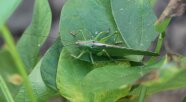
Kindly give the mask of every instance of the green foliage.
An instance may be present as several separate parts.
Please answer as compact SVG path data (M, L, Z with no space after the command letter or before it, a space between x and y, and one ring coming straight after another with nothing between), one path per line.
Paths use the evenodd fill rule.
M8 19L14 11L16 8L21 2L21 0L0 0L0 11L1 9L0 18L0 30L5 23L7 19L8 21Z
M33 15L32 22L28 28L25 31L23 35L17 44L17 49L28 71L30 72L34 67L38 60L38 56L40 48L47 38L48 35L50 30L52 17L51 16L51 11L47 0L36 0L35 2L35 6Z
M186 82L184 77L186 72L185 62L184 59L186 58L182 58L182 59L176 62L175 61L171 62L168 62L162 66L158 66L161 67L148 73L141 78L140 79L141 84L147 87L147 95L151 95L156 93L159 92L167 90L172 90L186 88ZM131 91L130 95L134 96L138 96L142 87L140 86L132 91ZM180 63L182 63L181 67L180 64Z
M173 62L166 65L161 68L159 73L160 77L158 80L154 80L157 82L152 84L148 87L150 87L148 91L148 93L152 94L155 93L166 90L172 90L177 89L186 88L186 79L184 77L186 73L186 68L185 61L178 61L177 63ZM183 65L181 66L179 66L179 63L183 63ZM184 57L183 59L185 59Z
M186 96L183 101L184 102L186 102Z
M56 77L58 62L59 58L62 48L62 46L60 38L58 38L52 46L46 53L43 58L41 65L41 71L42 79L44 80L45 84L49 86L51 88L57 91L56 81Z
M149 2L149 0L127 0L129 1L121 0L111 0L112 10L114 18L116 22L118 28L121 33L122 38L124 39L128 47L136 49L147 50L149 47L152 41L154 41L158 34L155 30L154 25L153 27L155 20L156 22L156 17L153 11Z
M95 69L85 76L87 77L84 78L84 82L87 87L90 87L86 89L92 90L91 89L95 90L94 89L95 84L96 85L100 87L96 87L96 89L103 88L106 90L107 89L113 89L123 87L129 85L134 84L136 80L137 80L146 73L151 71L151 70L155 69L160 66L164 65L165 61L163 58L163 60L154 64L145 66L141 66L131 67L125 64L113 65L105 65L104 67L98 68ZM113 84L108 84L111 83Z
M57 94L56 92L51 89L47 87L43 81L42 76L41 78L40 68L42 59L36 66L32 72L29 76L30 81L32 85L34 93L35 98L36 96L37 102L45 102L52 97L56 96ZM15 98L15 101L18 102L29 102L31 101L28 96L28 93L26 92L24 87L21 87L21 88L17 94Z
M26 67L24 71L28 72L31 85L33 89L33 96L37 99L38 102L45 102L52 98L59 95L64 97L71 102L137 102L140 94L140 101L143 101L144 96L153 94L161 91L178 89L186 87L186 81L185 77L186 71L186 58L181 58L173 56L173 60L167 60L170 58L165 55L159 61L158 58L150 56L150 60L147 62L142 61L143 55L150 55L159 53L163 40L166 28L171 19L167 19L160 24L155 24L156 18L151 6L154 5L154 0L148 1L150 0L67 0L61 13L59 29L60 35L44 55L43 57L39 57L39 51L46 39L49 33L51 25L51 14L50 7L47 0L36 0L35 5L32 22L23 35L17 44L17 49ZM7 32L2 32L8 46L9 50L4 48L0 50L0 63L1 75L5 81L11 94L6 90L3 90L4 93L0 92L0 101L5 102L5 96L13 96L16 102L34 102L34 100L27 95L32 93L28 93L23 85L15 85L9 82L8 77L15 73L19 74L17 70L17 62L14 58L17 51L11 50L9 48L15 48L13 41ZM16 8L20 1L13 0L11 3L8 1L2 0L0 3L3 12L0 12L0 27L5 23L8 18ZM156 53L152 53L148 51L152 42L158 37L159 33L163 33L159 37L157 44ZM89 47L88 52L79 57L73 57L80 55L83 51L87 51L86 45ZM101 54L95 52L103 52L101 50L105 50L105 56L100 56ZM96 63L91 63L93 59ZM29 84L26 80L24 83ZM146 90L140 91L143 89L148 89Z
M155 24L156 30L157 31L160 33L161 33L165 32L167 27L170 22L170 19L165 19L164 21L159 24Z
M62 95L66 98L73 102L84 102L89 101L88 97L86 97L87 94L83 92L85 90L81 90L81 81L84 76L93 69L92 66L93 68L92 64L77 60L70 56L66 49L64 47L60 56L59 62L60 64L58 65L57 74L56 81L57 79L57 86L61 94Z
M9 89L8 90L8 86L7 86L5 81L1 75L0 77L0 83L1 83L0 87L3 93L6 98L7 101L10 102L14 102L14 101Z
M0 75L4 78L8 87L11 92L12 96L15 96L18 91L20 86L19 85L15 85L13 84L8 80L11 75L12 77L12 75L17 73L18 75L18 71L17 71L15 63L12 57L8 51L7 49L2 49L4 50L0 50L0 57L1 55L0 60L0 68L1 72L0 70ZM5 98L2 92L0 92L0 100L1 102L5 102Z

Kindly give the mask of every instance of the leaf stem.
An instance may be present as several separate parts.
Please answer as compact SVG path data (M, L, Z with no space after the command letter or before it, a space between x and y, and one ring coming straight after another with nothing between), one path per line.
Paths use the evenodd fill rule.
M165 32L164 32L160 34L158 40L157 45L155 51L156 53L160 53L160 51L162 47L165 35ZM147 63L147 64L151 64L155 62L157 58L157 57L154 56L150 58L150 59Z
M142 86L142 88L140 94L139 101L137 102L144 102L145 96L146 96L147 88L146 86Z
M16 63L16 65L18 69L18 70L23 78L24 82L23 84L26 89L28 93L29 99L30 97L31 102L36 102L36 98L34 96L31 84L28 77L26 72L25 67L16 49L13 38L11 35L10 31L9 30L6 26L3 26L1 30L2 34L2 36L4 39L7 45L11 55L12 55L13 58Z
M12 96L10 91L7 86L6 83L1 75L0 76L0 87L7 101L8 102L15 102Z
M164 32L160 34L158 40L157 45L155 51L156 53L160 53L160 51L162 47L165 35L165 32ZM139 98L139 102L144 102L145 96L147 91L147 87L142 85L142 87ZM156 61L157 57L154 56L152 57L151 58L147 63L148 65L151 64L152 64Z

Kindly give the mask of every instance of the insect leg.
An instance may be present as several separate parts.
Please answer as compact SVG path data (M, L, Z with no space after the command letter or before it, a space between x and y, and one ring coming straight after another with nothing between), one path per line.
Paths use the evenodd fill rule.
M72 55L71 56L77 59L79 59L82 55L86 53L86 51L82 51L78 56Z
M102 38L102 39L99 40L100 43L104 43L109 40L112 36L115 36L114 41L115 43L117 39L119 34L118 31L116 31L112 34L107 36Z
M119 37L119 33L120 32L116 31L113 33L116 35L114 41L117 42L117 40Z
M106 55L107 55L109 59L113 60L111 56L109 54L104 48L103 51Z
M75 37L76 37L76 35L80 33L82 30L77 30L79 31L72 31L68 33L70 34Z
M77 33L73 32L71 32L69 33L75 37Z
M74 31L70 32L71 36L72 34L75 38L77 34L81 33L83 37L84 40L86 40L86 38L82 30L77 31L79 32L72 32Z
M105 49L102 50L102 51L98 53L99 56L103 55L103 52L110 60L114 60L113 59Z
M94 39L96 41L98 41L98 39L102 34L106 34L110 33L110 28L109 31L99 32Z
M90 52L90 59L92 63L93 64L94 64L93 55L92 57L92 52Z

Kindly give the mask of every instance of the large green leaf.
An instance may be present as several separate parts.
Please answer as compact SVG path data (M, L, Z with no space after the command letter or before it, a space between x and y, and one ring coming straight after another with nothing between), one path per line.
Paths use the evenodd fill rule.
M158 68L160 66L164 63L164 60L154 65L150 66L142 67L144 66L138 67L130 67L128 66L130 65L125 62L113 63L110 62L101 64L97 64L93 66L91 64L81 61L78 60L71 57L67 50L64 48L61 54L61 56L59 62L57 73L57 86L60 91L61 95L62 95L66 98L72 102L90 102L94 101L99 102L112 102L117 100L124 96L126 96L130 89L130 85L134 83L141 75L150 71L154 68ZM100 67L100 65L102 66L104 67Z
M77 60L70 56L66 49L64 48L61 54L61 55L57 72L57 86L61 94L62 95L66 98L72 102L113 102L113 101L118 99L123 96L124 96L129 92L130 88L130 86L125 86L118 88L112 87L114 88L103 88L106 86L97 86L95 83L94 89L99 88L97 87L102 87L102 89L100 90L92 91L92 89L90 89L81 85L83 79L86 75L88 73L92 70L93 67L96 68L96 66L92 66L92 65L86 62L81 61ZM95 79L92 83L96 82ZM124 64L122 65L127 65L125 64Z
M57 92L47 87L43 81L41 75L40 71L41 61L36 65L36 66L29 76L31 84L32 84L32 88L33 88L34 95L36 98L38 102L45 102L52 97L56 96L59 93L55 93ZM16 97L15 96L15 101L18 102L30 102L30 100L26 91L24 87L21 87L21 88L18 93Z
M52 88L52 89L57 90L56 81L56 77L58 62L59 58L62 48L62 46L60 38L58 38L53 45L45 54L42 61L41 68L41 74L42 78L46 85L47 85Z
M4 24L8 18L9 18L16 8L21 2L21 0L0 0L0 11L1 9L0 14L0 30L1 28Z
M86 74L92 70L92 65L88 63L81 61L75 59L71 57L65 48L63 48L59 61L57 72L57 79L56 77L57 82L57 86L61 94L62 95L66 98L72 102L89 102L87 97L84 95L87 95L83 93L83 89L81 89L80 84L82 80L82 79Z
M122 36L128 46L129 47L131 48L143 50L147 50L150 47L152 40L153 42L158 35L158 34L155 30L154 24L156 20L156 17L151 7L149 0L111 0L112 10L112 12L118 28L121 33Z
M51 25L51 20L52 20L51 16L51 12L50 7L48 3L48 0L36 0L35 2L35 6L33 15L32 22L29 27L28 27L19 41L17 45L17 49L20 55L28 70L31 71L34 67L37 62L37 60L40 48L46 39L49 33Z
M0 73L3 77L5 79L6 83L7 84L10 91L13 97L14 96L17 94L17 93L19 89L20 85L16 85L11 83L9 79L12 75L18 74L18 72L14 61L11 55L8 51L9 50L3 49L1 49L0 52ZM2 91L0 91L0 102L4 102L6 101L2 93Z
M102 90L108 90L108 91L116 89L121 90L121 89L129 86L134 84L138 79L146 73L152 71L150 70L156 69L163 65L164 64L166 60L162 59L162 60L154 64L146 66L141 66L131 67L124 65L120 64L116 65L107 65L103 67L95 69L89 73L87 74L82 83L83 84L83 88L88 90L91 92L96 92ZM124 96L121 96L117 98L121 98ZM116 93L114 94L120 94L118 93L120 92Z
M87 40L93 39L99 32L105 32L110 30L110 33L108 34L103 34L103 36L108 36L109 34L113 34L117 29L114 20L112 16L110 4L110 0L68 0L64 6L61 14L60 27L60 33L62 41L64 45L70 53L77 56L81 51L75 43L78 40L85 40L83 37L82 32ZM80 58L83 60L90 61L89 54L85 54L85 55ZM108 43L114 43L114 38L112 38ZM96 58L93 59L96 60ZM92 56L95 57L97 56Z

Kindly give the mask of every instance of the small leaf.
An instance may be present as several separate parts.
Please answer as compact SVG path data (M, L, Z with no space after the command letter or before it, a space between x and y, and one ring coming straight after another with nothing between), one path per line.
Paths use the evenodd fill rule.
M158 92L167 90L171 90L185 88L186 86L186 81L185 77L186 73L186 63L185 65L186 60L185 60L186 58L185 57L180 60L177 60L176 58L176 60L165 65L160 68L160 72L159 73L160 77L157 81L155 80L154 82L158 82L160 83L155 83L150 86L149 85L148 92L150 94L156 93Z
M28 71L31 71L34 67L37 62L38 58L38 56L40 48L46 39L49 33L51 25L51 20L52 20L51 16L51 12L50 7L48 3L48 0L36 0L35 2L35 6L33 15L32 22L29 27L28 27L19 41L17 45L17 49L24 63L25 64Z
M32 85L33 91L34 89L33 93L34 91L34 96L35 96L38 102L45 102L52 97L56 96L58 94L53 90L52 90L46 86L42 79L40 72L41 60L36 66L30 75L29 74L30 81ZM30 102L30 100L27 93L26 92L25 88L23 87L22 86L18 93L16 97L15 96L15 101L18 102Z
M46 85L53 89L57 91L56 81L56 77L58 62L59 58L62 48L62 46L60 38L58 38L52 46L45 54L42 61L41 68L41 74L42 78Z
M167 64L161 67L157 70L152 71L146 75L142 77L145 77L143 78L148 80L144 80L143 83L144 84L147 86L151 86L163 83L167 83L166 82L171 80L173 78L179 73L180 73L181 69L180 71L175 64L172 63L168 64Z
M4 24L15 10L19 4L20 4L22 0L0 0L0 11L1 9L0 16L0 30Z

